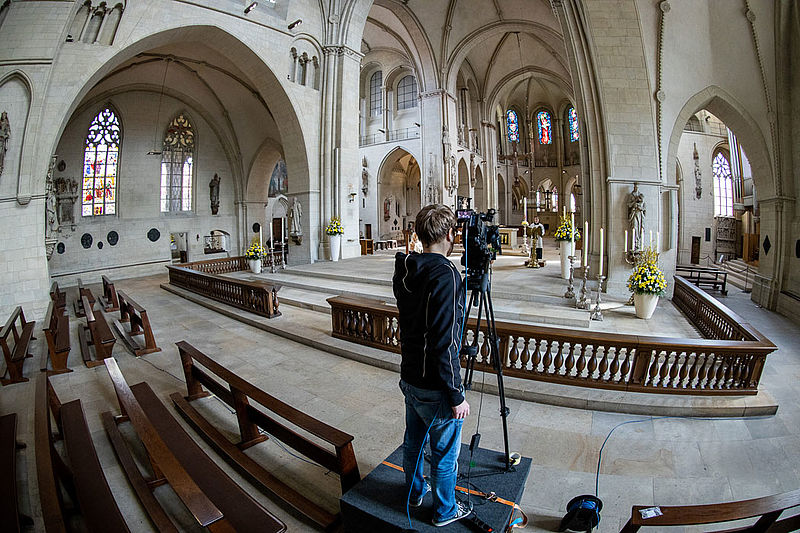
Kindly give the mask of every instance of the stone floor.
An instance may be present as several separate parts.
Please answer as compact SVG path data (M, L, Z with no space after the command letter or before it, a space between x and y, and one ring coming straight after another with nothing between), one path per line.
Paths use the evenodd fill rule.
M770 357L761 384L780 402L777 416L745 419L704 419L656 418L551 406L510 399L510 448L534 460L521 505L531 518L528 531L554 531L568 501L576 495L594 493L599 452L611 430L617 428L604 446L599 478L599 496L604 503L599 532L618 531L629 515L631 505L706 503L761 496L800 488L800 350L800 330L785 318L756 307L746 295L732 290L724 302L780 346ZM269 333L196 305L159 288L167 276L118 281L117 285L148 309L162 351L135 359L118 342L113 352L130 384L146 380L166 402L171 392L185 390L175 342L186 340L267 392L355 436L354 448L364 476L402 442L403 403L395 372L344 358ZM134 531L151 530L122 473L100 424L99 412L117 409L113 389L103 367L88 369L81 366L77 338L78 320L71 318L73 346L69 361L75 372L51 378L62 402L81 397L98 454L125 516ZM37 531L42 531L36 480L33 441L33 389L33 382L0 388L0 413L19 413L18 438L29 446L18 454L19 483L23 488L22 509L35 517ZM298 459L270 440L247 451L334 511L339 493L336 477ZM482 448L503 449L497 397L485 394L480 420L477 415L481 397L475 391L467 396L474 410L465 425L463 439L467 443L479 422ZM236 420L214 397L202 400L202 409L232 431ZM290 531L313 531L253 489L254 496L288 524ZM656 320L630 322L631 327L657 327L668 320L670 302L662 302ZM158 497L174 503L169 487L157 488ZM38 358L26 363L26 376L38 372ZM335 265L316 265L312 268L351 269L345 261ZM41 335L34 348L36 355L44 348ZM536 277L540 272L523 270L521 276ZM232 476L244 485L250 486L233 472Z

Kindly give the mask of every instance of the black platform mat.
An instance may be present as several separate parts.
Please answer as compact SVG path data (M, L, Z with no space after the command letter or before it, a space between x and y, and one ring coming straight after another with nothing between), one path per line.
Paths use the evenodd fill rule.
M402 445L358 484L341 497L341 507L345 529L349 533L370 532L398 532L409 527L406 512L406 501L407 495L402 468ZM510 472L503 472L504 464L503 453L479 448L473 453L471 475L472 489L485 493L493 492L502 500L519 504L531 466L531 459L523 457L518 465L514 466ZM478 517L499 532L503 532L511 517L513 504L489 501L472 494L473 507ZM412 527L421 532L443 531L430 523L433 515L431 494L425 496L422 507L410 509ZM465 476L469 468L470 454L467 444L462 444L459 460L459 474ZM475 531L474 526L465 519L448 525L446 531ZM467 478L458 479L457 487L467 488ZM458 499L466 500L467 494L458 491ZM424 475L428 476L429 466L426 460Z

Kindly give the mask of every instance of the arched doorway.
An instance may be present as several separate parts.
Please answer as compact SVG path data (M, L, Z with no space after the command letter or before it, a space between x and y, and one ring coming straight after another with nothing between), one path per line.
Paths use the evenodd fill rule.
M486 190L480 166L476 166L475 172L474 202L473 206L476 211L484 212L487 209L486 196L485 192Z
M472 199L469 175L469 170L466 162L463 158L459 160L458 167L458 184L457 195L462 198L467 198ZM474 204L470 199L470 207L474 206ZM456 207L461 208L461 205Z
M497 175L498 201L497 207L498 211L498 220L500 224L507 225L508 223L507 210L507 197L505 183L502 175L498 173Z
M412 225L421 207L421 200L420 182L421 176L419 164L414 156L400 147L390 153L385 159L378 172L377 234L380 240L394 239L403 240L403 230ZM375 228L372 228L372 236L376 235Z

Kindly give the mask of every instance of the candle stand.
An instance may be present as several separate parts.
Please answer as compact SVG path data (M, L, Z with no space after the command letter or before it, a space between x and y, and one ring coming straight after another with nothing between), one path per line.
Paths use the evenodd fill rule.
M525 256L530 257L530 248L528 242L528 234L527 230L528 226L526 224L523 228L523 252Z
M589 272L589 266L587 265L582 266L583 272L583 279L581 284L580 295L576 300L576 308L581 309L589 309L591 301L590 293L587 289L587 283Z
M607 277L601 275L597 277L598 283L597 294L595 302L595 306L591 312L590 319L593 320L603 321L603 317L602 312L600 307L602 286L603 282Z
M570 271L568 280L567 289L563 296L565 298L571 299L575 298L574 285L573 287L574 275L574 264L575 256L571 255L568 258L570 262Z
M637 249L626 250L624 253L624 257L627 264L634 266L637 264L641 255L641 250L637 248ZM629 299L626 303L626 305L634 305L634 293L632 293Z

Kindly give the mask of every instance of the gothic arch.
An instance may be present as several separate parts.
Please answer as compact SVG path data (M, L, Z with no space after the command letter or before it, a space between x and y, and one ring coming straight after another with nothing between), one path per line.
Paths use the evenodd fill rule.
M19 150L14 162L15 169L8 163L12 160L7 157L5 162L3 173L8 180L9 176L17 182L17 199L20 204L27 204L30 200L30 195L23 194L25 182L22 177L30 174L28 161L25 140L31 113L31 106L34 98L33 85L27 75L22 70L15 70L0 78L0 95L4 94L4 87L8 86L11 91L11 84L17 84L21 86L19 96L26 101L20 102L24 107L24 112L16 113L17 117L9 117L13 134L9 142L9 149L13 147ZM4 107L2 111L7 110L9 102L4 98ZM22 117L21 123L14 124L15 118ZM14 139L15 135L19 140L18 142ZM16 175L11 176L12 172Z

